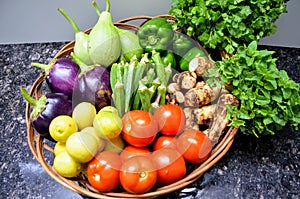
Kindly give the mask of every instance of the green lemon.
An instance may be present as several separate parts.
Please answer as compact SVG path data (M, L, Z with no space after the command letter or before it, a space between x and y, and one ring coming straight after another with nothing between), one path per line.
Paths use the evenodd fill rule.
M74 107L72 115L77 125L79 130L81 130L86 127L92 126L93 125L93 121L96 114L96 109L94 105L88 102L82 102L80 103Z
M74 158L76 162L84 163L90 161L94 156L97 153L99 144L97 139L96 138L96 137L91 134L84 132L76 132L69 137L66 142L66 149L70 156Z
M67 152L68 151L63 151L65 152L59 153L56 157L55 155L53 166L56 172L60 175L64 177L74 177L78 175L82 170L83 168L82 164L79 163L74 160Z
M93 122L93 126L95 129L97 134L101 137L108 139L112 139L117 137L120 135L122 128L122 120L119 116L119 115L113 112L105 111L101 112L101 110L95 117Z
M73 118L67 115L62 115L55 117L51 122L49 126L49 131L52 138L58 142L66 142L67 138L72 134L76 132L77 132L78 129L75 121Z
M54 155L56 156L61 153L65 151L66 151L66 147L65 143L59 142L57 142L54 147Z

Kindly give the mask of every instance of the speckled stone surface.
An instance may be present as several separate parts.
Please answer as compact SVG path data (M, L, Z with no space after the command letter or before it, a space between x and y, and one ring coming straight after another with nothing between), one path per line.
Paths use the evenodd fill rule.
M34 158L27 143L25 116L25 103L19 92L19 86L23 85L28 90L40 73L38 69L31 67L30 62L48 63L51 59L65 43L56 43L19 44L11 45L0 45L0 126L0 198L21 199L77 199L86 198L63 187L51 178ZM277 199L281 198L294 199L300 198L300 131L295 131L288 126L275 135L257 138L237 134L233 145L224 157L194 183L185 188L158 198L199 198L230 199L235 198L256 199ZM300 49L260 46L276 52L277 61L279 69L285 69L293 80L300 83Z

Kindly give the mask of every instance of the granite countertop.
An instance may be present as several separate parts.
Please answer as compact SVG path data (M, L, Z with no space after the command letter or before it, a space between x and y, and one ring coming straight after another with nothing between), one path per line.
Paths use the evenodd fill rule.
M19 86L23 85L28 90L40 73L38 69L31 67L30 62L48 63L51 59L66 42L54 43L19 44L11 45L0 45L0 87L1 91L0 106L0 146L1 150L0 155L0 192L1 198L25 199L56 198L54 199L86 198L63 187L55 181L45 172L40 164L34 159L27 142L25 115L25 103L19 92ZM293 199L300 198L300 131L295 131L289 127L286 127L274 136L269 136L258 138L243 135L238 133L232 146L224 157L194 183L185 188L159 198L212 198L217 199L248 198L273 199L282 198ZM279 69L285 69L293 80L300 83L300 49L260 46L276 52L277 61Z

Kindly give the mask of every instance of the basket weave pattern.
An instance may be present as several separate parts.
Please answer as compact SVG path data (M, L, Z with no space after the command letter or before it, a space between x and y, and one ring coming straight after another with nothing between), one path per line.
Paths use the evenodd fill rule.
M196 166L193 170L188 172L184 178L172 184L166 186L154 188L150 192L142 194L131 194L123 191L117 192L102 193L92 188L84 177L80 176L77 178L68 179L57 174L50 163L46 160L45 155L47 153L53 153L53 147L46 144L44 139L36 132L35 132L30 119L31 106L27 102L26 110L27 135L29 146L35 158L43 167L48 174L55 180L63 186L73 191L86 196L94 198L152 198L181 189L197 180L200 177L224 156L231 146L234 140L234 138L238 130L237 128L229 128L222 139L214 148L209 158L199 165ZM154 17L150 16L136 16L120 20L114 24L120 28L135 31L137 31L142 24ZM31 88L29 94L33 97L37 99L41 96L42 92L43 83L45 79L45 73L41 73L41 75L36 79ZM67 56L69 56L73 49L75 41L73 40L64 46L56 55L53 59L61 58ZM166 18L170 21L174 20L174 18L168 15L160 15L155 17L162 17ZM130 23L134 21L142 21L139 26ZM91 29L87 29L85 33L89 33Z

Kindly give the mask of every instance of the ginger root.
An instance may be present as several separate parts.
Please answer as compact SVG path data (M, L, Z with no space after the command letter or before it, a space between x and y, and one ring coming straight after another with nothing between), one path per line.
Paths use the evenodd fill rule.
M225 94L222 94L219 99L217 105L217 107L214 113L212 120L211 126L203 132L206 133L212 142L213 146L214 145L219 141L219 139L225 131L227 126L229 122L227 118L226 119L227 105L229 104L233 106L238 106L239 104L239 102L237 98L233 95L229 93Z
M219 95L220 91L221 90L216 87L216 88L209 87L204 80L199 82L197 82L196 86L188 91L186 92L185 97L184 104L185 106L196 107L201 107L215 100Z

